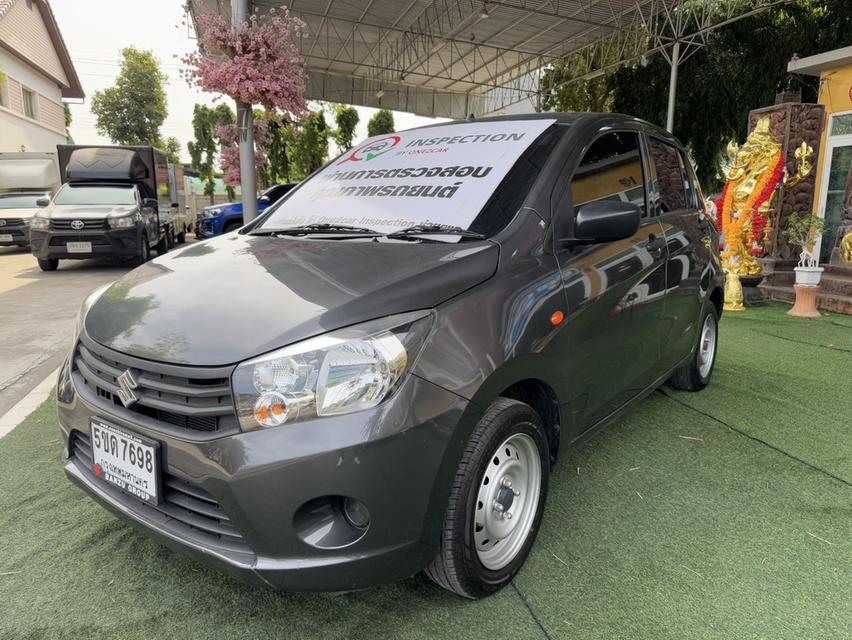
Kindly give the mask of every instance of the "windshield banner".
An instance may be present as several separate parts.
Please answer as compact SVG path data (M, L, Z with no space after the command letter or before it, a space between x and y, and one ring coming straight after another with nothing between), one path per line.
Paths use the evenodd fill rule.
M550 119L484 122L470 122L405 131L371 138L340 156L300 187L274 211L262 227L269 229L279 229L308 224L341 224L364 227L387 233L418 224L436 224L468 228L514 163L534 140L556 120Z

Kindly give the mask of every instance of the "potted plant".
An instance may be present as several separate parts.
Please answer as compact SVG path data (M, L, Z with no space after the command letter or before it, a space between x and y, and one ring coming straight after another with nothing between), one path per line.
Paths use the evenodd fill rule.
M815 287L819 285L823 268L818 266L818 260L813 251L817 239L825 229L824 220L814 215L799 216L795 211L790 217L784 235L789 244L801 247L799 263L795 268L797 285Z

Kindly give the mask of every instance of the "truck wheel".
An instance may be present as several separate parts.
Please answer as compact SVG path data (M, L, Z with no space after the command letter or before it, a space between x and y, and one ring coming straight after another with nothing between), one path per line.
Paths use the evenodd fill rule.
M149 247L147 234L143 233L141 240L140 254L132 261L133 266L140 266L147 262L151 259L150 247Z
M59 259L55 258L50 258L48 259L37 259L38 265L42 271L54 271L58 269Z
M184 231L177 235L177 236L176 240L178 244L184 244L186 241L186 231Z
M444 521L439 553L426 570L427 575L440 586L468 598L480 598L496 592L510 582L523 564L534 542L542 517L549 481L549 449L540 417L528 404L501 397L493 402L474 430L456 472Z
M224 225L223 234L226 234L235 231L243 226L241 221L235 221L230 221Z
M670 384L678 390L698 391L704 388L708 384L715 365L718 339L718 315L715 304L709 303L702 318L701 330L698 335L695 351L689 363L675 370L670 380Z
M170 244L169 236L171 232L167 230L162 233L158 243L155 247L158 256L162 256L168 251Z

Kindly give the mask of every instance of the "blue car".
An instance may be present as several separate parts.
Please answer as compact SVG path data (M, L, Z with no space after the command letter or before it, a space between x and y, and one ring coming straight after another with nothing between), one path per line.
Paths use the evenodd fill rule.
M234 202L210 206L203 209L197 225L196 235L201 238L208 238L233 231L243 226L243 202ZM297 183L287 183L273 186L264 191L257 200L258 213L263 213L266 208L277 201L295 187Z

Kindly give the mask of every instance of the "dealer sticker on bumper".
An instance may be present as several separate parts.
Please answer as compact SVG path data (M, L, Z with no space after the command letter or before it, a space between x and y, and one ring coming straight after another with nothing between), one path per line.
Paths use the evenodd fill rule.
M92 446L94 473L98 477L116 486L125 492L153 505L159 504L159 444L154 441L129 433L106 424L99 420L91 419Z

